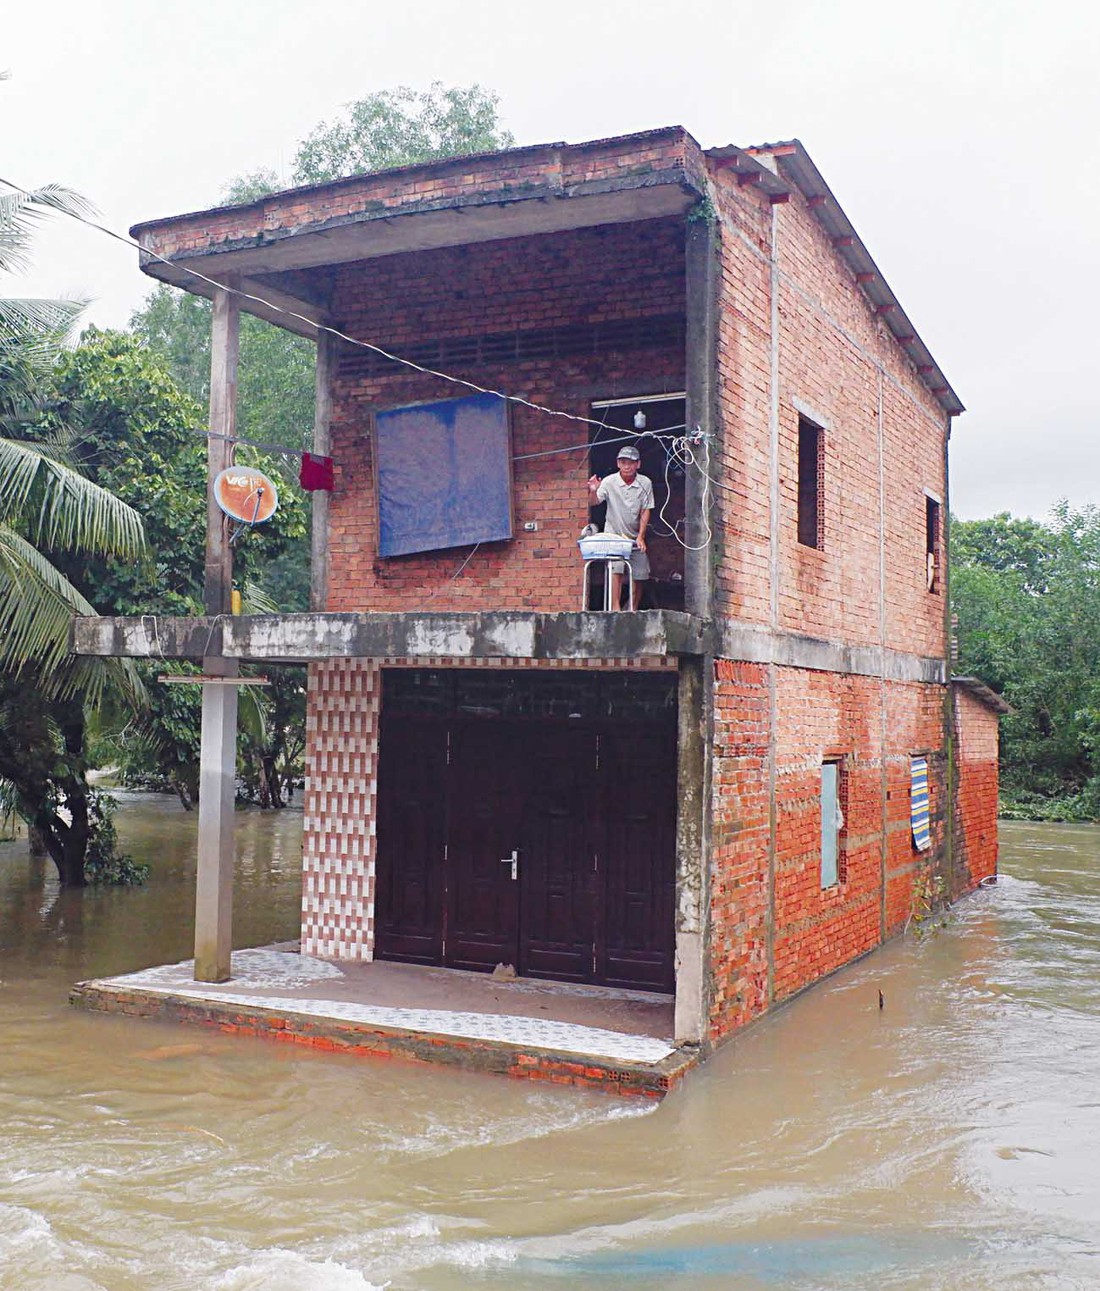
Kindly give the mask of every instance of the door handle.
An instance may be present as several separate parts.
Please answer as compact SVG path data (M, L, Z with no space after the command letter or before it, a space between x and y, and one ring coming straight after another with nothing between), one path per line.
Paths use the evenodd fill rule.
M501 858L500 863L511 865L511 880L516 881L518 877L518 849L514 849L509 857Z

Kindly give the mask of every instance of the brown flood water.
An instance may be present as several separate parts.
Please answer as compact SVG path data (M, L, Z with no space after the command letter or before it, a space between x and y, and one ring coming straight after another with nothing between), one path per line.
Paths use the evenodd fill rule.
M908 937L848 969L741 1036L659 1107L465 1073L359 1061L266 1042L72 1011L65 1001L71 982L189 956L195 821L167 799L125 794L118 825L127 848L154 868L146 889L59 895L51 870L28 861L25 844L0 844L0 1286L5 1291L193 1291L497 1288L688 1288L700 1291L1097 1288L1100 1276L1100 828L1004 826L1001 883L959 905L948 928L923 942ZM240 946L296 936L300 815L240 814L236 930Z

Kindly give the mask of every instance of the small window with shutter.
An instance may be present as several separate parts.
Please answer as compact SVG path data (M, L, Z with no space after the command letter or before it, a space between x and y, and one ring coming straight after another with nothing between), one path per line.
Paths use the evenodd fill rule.
M841 763L832 759L821 764L821 889L835 887L840 880L841 860L841 834L844 824L841 788Z

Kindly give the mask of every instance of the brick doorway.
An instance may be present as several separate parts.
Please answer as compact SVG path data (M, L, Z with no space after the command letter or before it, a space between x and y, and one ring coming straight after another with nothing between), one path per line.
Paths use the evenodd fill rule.
M652 575L643 595L641 609L684 609L684 558L685 484L684 465L674 450L674 441L685 434L686 401L683 393L593 402L590 416L601 425L592 430L588 471L603 477L615 472L618 449L627 442L638 449L641 456L641 472L653 482L654 507L646 537ZM590 518L602 527L604 504L591 508ZM638 427L639 414L645 425Z
M666 992L673 991L676 787L676 679L674 675L550 671L519 673L501 670L395 670L385 674L380 742L375 954L379 958L489 972L503 962L524 976Z

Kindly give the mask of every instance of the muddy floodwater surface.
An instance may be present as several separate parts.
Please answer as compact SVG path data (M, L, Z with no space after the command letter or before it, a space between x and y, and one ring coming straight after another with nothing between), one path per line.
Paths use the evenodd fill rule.
M909 935L832 978L738 1037L660 1106L462 1072L359 1060L191 1028L75 1012L66 1003L70 983L190 956L195 821L169 799L125 794L117 822L127 850L153 867L145 889L59 893L51 866L28 859L25 841L0 845L0 1280L3 1291L194 1291L495 1288L909 1289L1097 1288L1100 1277L1100 828L1011 825L1002 828L1002 882L959 904L946 928L920 941ZM296 937L298 925L300 814L239 814L235 931L240 946Z

